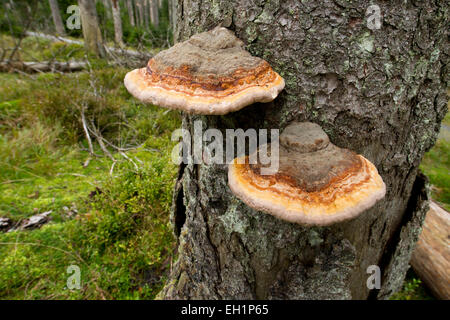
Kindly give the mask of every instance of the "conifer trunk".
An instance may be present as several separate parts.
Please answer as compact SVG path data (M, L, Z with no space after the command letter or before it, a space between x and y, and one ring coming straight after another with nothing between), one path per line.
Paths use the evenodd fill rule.
M89 0L78 0L80 11L82 27L83 35L86 49L91 52L99 56L105 56L105 50L103 46L103 41L98 22L97 12L96 10L95 1Z
M57 0L49 0L50 8L51 8L52 16L57 34L60 35L65 35L65 31L64 24L63 24Z
M115 43L120 46L124 46L123 39L122 23L121 18L119 1L117 0L111 0L112 9L114 26L115 38Z
M133 5L133 1L131 0L126 0L128 15L129 15L130 25L134 27L135 25L134 12Z
M232 194L227 184L227 165L190 164L181 166L174 195L172 219L178 240L178 253L169 280L158 297L166 299L366 299L370 298L385 299L401 287L428 205L427 181L419 172L418 167L425 152L433 146L447 108L446 88L448 84L448 53L446 46L448 20L448 5L440 1L379 1L382 17L380 29L368 29L367 8L374 3L367 1L236 0L232 1L197 0L179 0L177 4L177 30L175 38L182 41L197 33L222 25L234 31L252 54L266 59L286 81L285 89L274 102L263 104L258 103L226 116L205 116L183 115L183 127L191 131L195 120L203 121L203 129L250 128L282 129L293 121L312 121L322 126L333 143L361 154L375 164L387 187L386 197L354 220L326 227L306 227L278 220L272 216L249 208ZM377 264L381 271L381 288L370 290L367 285L367 267Z

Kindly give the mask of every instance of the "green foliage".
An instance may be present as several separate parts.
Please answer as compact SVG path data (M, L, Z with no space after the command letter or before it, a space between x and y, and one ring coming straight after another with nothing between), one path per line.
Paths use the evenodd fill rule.
M430 179L432 186L432 198L437 201L448 211L450 211L450 138L450 134L449 130L450 126L450 113L447 114L443 122L443 128L442 126L440 137L433 148L429 152L425 154L424 158L421 164L421 169Z
M174 143L170 141L171 132L181 124L178 113L139 103L123 88L123 77L126 70L109 68L91 61L94 68L91 72L68 74L45 74L29 76L12 74L0 74L0 172L0 215L18 221L40 212L52 210L52 221L40 229L29 231L16 231L0 234L0 299L152 299L162 286L173 249L174 241L168 220L172 189L177 168L170 162L170 153ZM105 157L94 158L86 168L82 165L89 156L80 146L87 145L80 124L79 105L86 105L86 117L94 120L104 136L117 145L142 145L126 154L137 166L111 150L116 161L112 177L108 175L113 161ZM67 268L70 264L81 267L81 290L66 289ZM102 153L96 143L95 152Z
M49 24L53 23L52 19L47 18L52 16L48 1L13 0L13 6L11 6L11 2L7 1L2 1L0 5L0 32L5 32L17 37L27 30L49 30Z
M43 38L28 36L22 39L21 46L20 48L11 59L25 61L48 61L53 60L60 61L81 60L86 57L86 53L82 45L74 44L70 44L62 42L53 42ZM0 42L3 47L15 48L16 44L14 38L6 34L0 34ZM9 59L11 53L7 52L6 58ZM89 55L89 59L93 57Z
M421 281L411 268L407 273L402 289L391 297L391 300L433 300L433 298Z

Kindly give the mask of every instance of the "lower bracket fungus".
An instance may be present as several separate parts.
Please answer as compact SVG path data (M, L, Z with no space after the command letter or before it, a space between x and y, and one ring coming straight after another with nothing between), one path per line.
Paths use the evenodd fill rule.
M272 69L268 62L258 57L253 56L244 49L244 43L240 40L228 29L222 27L218 27L210 31L200 33L183 42L178 43L169 49L162 51L150 59L146 68L136 69L130 72L125 76L124 83L129 92L141 101L168 108L177 109L192 113L200 114L221 115L238 110L256 102L269 102L275 99L278 94L284 87L285 83L282 77Z
M328 225L356 217L385 196L386 188L384 183L376 168L369 160L347 149L340 148L331 143L328 137L318 124L307 122L290 124L282 133L279 140L279 164L277 172L266 174L262 170L268 167L258 162L254 164L250 163L249 156L238 157L229 165L228 178L230 188L235 195L252 208L266 212L284 220L306 225Z

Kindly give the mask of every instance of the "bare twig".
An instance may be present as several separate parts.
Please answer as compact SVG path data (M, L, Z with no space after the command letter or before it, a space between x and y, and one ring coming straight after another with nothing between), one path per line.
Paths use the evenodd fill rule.
M117 161L113 161L113 162L110 169L109 174L112 175L116 162Z
M92 129L88 128L91 132L96 138L98 143L99 143L100 147L105 154L113 161L116 161L103 142L103 138L99 130L97 129L92 120L90 121L91 123Z
M123 152L120 152L120 153L122 156L133 164L136 170L138 169L138 167L134 161L130 158Z
M83 129L85 133L87 141L88 141L89 153L90 155L88 159L84 162L83 167L85 168L88 166L91 159L94 155L94 151L90 135L89 134L89 129L88 131L85 115L85 106L82 106L80 109L82 125L83 125Z
M111 147L115 149L120 152L124 152L140 148L141 147L146 144L145 143L145 142L141 144L136 146L126 147L119 147L113 144L104 138L102 136L103 141Z

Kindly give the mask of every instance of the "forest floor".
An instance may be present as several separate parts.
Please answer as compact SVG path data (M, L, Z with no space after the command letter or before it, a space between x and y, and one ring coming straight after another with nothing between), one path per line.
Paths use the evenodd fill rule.
M0 233L0 299L153 299L164 282L175 254L175 243L169 221L169 209L177 168L171 161L171 153L175 143L170 140L172 131L180 126L180 113L142 104L132 97L122 85L126 69L110 66L103 60L90 59L90 69L82 72L61 74L47 73L30 75L0 73L0 218L8 218L16 230ZM421 167L433 183L433 197L449 210L450 203L449 159L450 141L444 132L433 149L427 153ZM37 59L47 60L57 55L58 59L81 58L85 55L79 45L47 42L47 51L39 49L34 40L25 37L20 54L25 57L29 51ZM415 274L410 271L402 291L394 299L428 299L432 298ZM20 231L21 224L35 214L51 211L51 221L40 228ZM83 112L87 124L104 138L95 139L91 131L95 155L90 155L86 135L81 118ZM80 267L80 289L70 290L68 280L72 275L70 266ZM111 156L107 155L97 140L103 141ZM450 115L446 115L444 125L450 127Z

